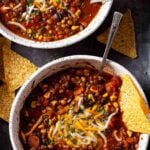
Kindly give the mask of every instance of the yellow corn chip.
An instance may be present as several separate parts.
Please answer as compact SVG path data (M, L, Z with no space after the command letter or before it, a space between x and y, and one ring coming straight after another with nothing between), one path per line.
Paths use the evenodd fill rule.
M130 10L127 10L124 15L116 36L113 42L111 47L115 50L123 54L132 58L136 58L137 56L136 45L135 41L135 37L134 24L132 19L131 12ZM108 28L106 31L105 31L97 37L97 40L105 44L106 44L108 36L109 30Z
M0 48L1 50L4 45L8 47L9 48L11 48L11 41L5 38L1 37L0 38Z
M9 93L7 90L7 89L6 85L2 85L4 86L0 86L0 118L5 119L3 120L8 121L9 120L9 116L11 108L11 106L15 96L15 93L11 93L13 92Z
M121 87L119 100L120 102L120 106L123 113L123 120L126 125L128 129L137 132L146 133L150 134L150 119L149 121L150 110L145 102L143 98L140 94L137 88L130 77L131 76L125 75L122 79L123 82Z
M4 45L8 47L9 49L11 46L11 42L8 40L2 37L0 37L0 80L4 81L4 73L3 60L2 48Z
M37 67L28 60L24 58L10 49L6 46L3 46L3 57L4 69L5 81L7 85L9 91L13 92L17 89L28 79L31 74L37 70Z
M4 72L3 63L3 59L2 50L0 48L0 80L4 80Z

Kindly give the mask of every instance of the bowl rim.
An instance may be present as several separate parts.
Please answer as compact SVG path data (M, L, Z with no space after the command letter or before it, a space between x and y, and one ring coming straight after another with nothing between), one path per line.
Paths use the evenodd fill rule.
M84 39L90 35L98 29L104 21L108 14L110 10L114 0L108 0L103 4L96 15L87 27L82 31L76 34L64 39L50 42L41 42L35 41L25 38L22 37L14 33L2 24L2 22L0 22L0 34L1 34L5 37L14 42L28 47L37 48L49 49L58 48L66 47L73 44L78 42Z
M66 61L74 60L78 60L80 59L84 61L89 60L94 60L100 62L102 59L102 57L95 56L89 55L72 55L70 56L62 57L52 61L44 65L31 75L25 82L20 89L16 96L12 105L10 114L9 123L9 129L10 139L12 146L14 150L17 150L17 147L15 141L15 133L13 132L14 126L14 116L16 115L15 110L17 108L17 104L21 96L23 91L27 88L29 83L33 81L33 79L34 79L45 70L53 66ZM148 102L144 92L141 86L134 76L130 71L120 64L112 60L108 59L107 60L108 64L112 65L110 66L115 66L116 68L120 68L120 70L125 70L126 73L131 77L133 81L136 85L139 91L143 97L146 103L147 102ZM147 146L148 148L148 144L150 137L150 135L146 134L141 134L145 136L145 139L143 143L140 141L142 144L144 143L144 149L141 150L146 150Z

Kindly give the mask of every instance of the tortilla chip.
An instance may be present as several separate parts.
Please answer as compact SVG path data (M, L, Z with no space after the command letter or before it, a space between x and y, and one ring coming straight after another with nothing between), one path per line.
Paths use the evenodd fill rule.
M128 9L125 13L119 28L116 36L113 42L111 47L115 50L123 54L132 58L136 58L137 57L136 44L135 35L134 24L132 18L130 9L129 11ZM102 34L97 37L97 40L105 44L106 44L108 36L109 30L111 29L107 29L107 30L102 33Z
M9 119L10 112L12 103L15 97L15 93L11 92L10 94L8 91L6 85L2 85L4 86L0 86L0 118L4 119L6 121L10 120Z
M8 47L9 49L11 46L11 42L8 40L2 37L0 37L0 80L4 81L4 72L3 59L2 48L4 45Z
M1 37L0 38L0 48L1 50L4 45L8 47L9 48L11 48L11 41L5 38Z
M131 76L125 75L122 79L123 82L121 87L119 100L121 109L123 113L123 120L126 125L126 127L130 130L137 132L146 133L150 134L150 119L149 121L150 110L148 107L148 103L147 105L143 98L140 94L137 88L130 77Z
M7 85L9 91L13 92L17 89L28 79L31 74L37 70L37 67L28 60L24 58L10 49L6 46L3 46L3 55L4 69L5 81Z
M4 72L3 63L3 59L2 50L0 48L0 80L4 80Z

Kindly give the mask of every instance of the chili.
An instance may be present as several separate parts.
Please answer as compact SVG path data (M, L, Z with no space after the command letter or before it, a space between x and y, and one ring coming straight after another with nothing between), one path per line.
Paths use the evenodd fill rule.
M73 0L75 1L69 0L15 0L7 0L5 1L1 0L0 3L0 21L8 28L13 32L20 36L22 36L29 39L37 41L43 41L45 42L54 41L66 38L75 34L85 29L91 21L95 16L100 8L100 6L103 4L99 3L92 4L91 5L90 0Z
M122 113L120 112L119 101L118 103L119 92L122 82L120 77L107 74L101 75L98 70L94 69L84 68L69 68L69 69L59 72L45 79L34 88L31 93L26 100L24 105L21 111L20 118L20 138L22 142L24 149L36 149L40 150L44 149L63 150L103 150L120 150L125 149L136 150L138 147L139 138L140 134L135 132L129 131L126 127L122 120Z

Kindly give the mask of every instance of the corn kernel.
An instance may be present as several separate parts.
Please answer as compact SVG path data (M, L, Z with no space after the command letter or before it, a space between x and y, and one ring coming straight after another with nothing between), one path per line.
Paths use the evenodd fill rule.
M88 99L93 101L94 102L95 102L95 98L94 98L93 94L88 94Z
M44 128L44 125L42 124L38 126L39 129Z
M81 13L81 10L79 9L75 12L75 16L79 17Z
M49 30L48 33L51 34L52 34L52 30Z
M35 38L38 39L39 38L39 34L37 33L36 32Z
M108 111L109 109L109 105L107 105L109 104L105 105L105 110Z
M132 136L132 132L128 130L127 129L127 133L130 138Z
M81 81L84 82L86 82L86 78L85 77L81 77Z
M117 96L113 95L111 96L110 97L110 101L114 101L117 100Z
M114 102L113 105L115 108L118 108L118 103L116 102Z
M32 107L30 108L36 108L36 105L37 101L32 101L30 106Z
M9 5L12 9L14 7L13 3L10 3Z
M54 147L52 144L48 144L48 147L49 149L53 149Z
M66 100L68 99L64 98L59 102L63 105L66 105Z
M33 33L32 32L32 29L28 29L27 32L29 34Z
M56 116L58 117L58 120L60 120L60 115Z
M67 26L64 24L62 24L61 27L64 28Z
M53 107L54 106L57 104L57 100L53 100L51 103Z
M50 98L50 92L47 92L42 96L46 99Z
M107 92L103 94L103 98L104 98L108 97L108 93Z
M44 134L45 132L46 134L46 129L41 129L41 131L40 132Z
M98 105L94 105L92 108L93 112L94 111L97 109Z
M67 21L68 25L72 25L73 24L72 20L69 20Z
M61 22L63 25L65 22L64 18Z
M41 34L38 38L38 40L42 40L43 36Z
M79 28L79 26L72 26L71 28L74 32L74 30L78 30Z

